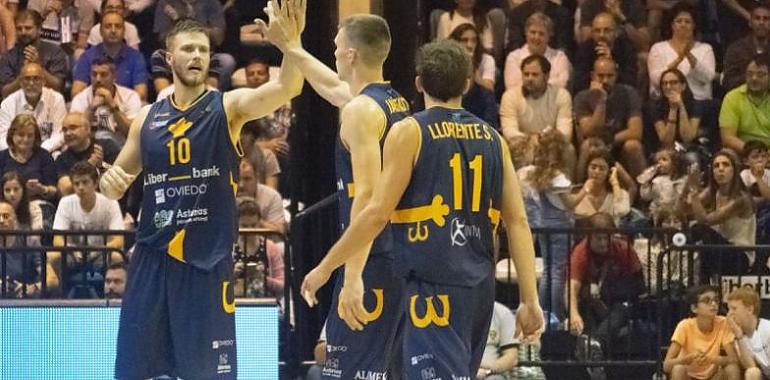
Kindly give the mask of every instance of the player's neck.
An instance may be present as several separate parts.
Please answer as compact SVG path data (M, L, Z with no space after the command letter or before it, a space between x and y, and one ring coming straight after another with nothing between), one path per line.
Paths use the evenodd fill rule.
M383 82L384 80L382 72L382 67L371 68L362 66L357 68L353 73L351 81L349 85L352 94L357 95L369 84L379 82Z
M172 100L175 106L181 109L185 109L194 103L206 90L206 84L205 82L195 86L190 86L182 85L180 81L175 81L175 87L172 96Z
M451 98L446 101L434 98L424 93L425 108L427 109L433 107L455 108L456 109L462 108L462 97Z

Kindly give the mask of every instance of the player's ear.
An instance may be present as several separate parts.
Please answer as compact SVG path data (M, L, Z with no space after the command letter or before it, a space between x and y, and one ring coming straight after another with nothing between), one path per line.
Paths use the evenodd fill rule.
M166 51L163 51L164 59L166 63L169 67L171 67L173 62L173 56L168 50L164 50Z
M467 94L467 93L470 89L472 85L472 80L470 77L466 79L465 89L464 87L463 95Z
M418 74L415 78L415 86L417 90L418 93L424 93L424 90L421 82L421 78Z

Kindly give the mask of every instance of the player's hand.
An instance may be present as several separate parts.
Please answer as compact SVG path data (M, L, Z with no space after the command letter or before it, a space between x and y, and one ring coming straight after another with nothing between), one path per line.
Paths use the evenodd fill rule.
M100 183L101 192L110 199L118 200L122 196L137 176L126 173L120 166L114 165L106 172L102 176Z
M522 343L532 343L537 342L545 327L543 312L538 302L530 302L528 303L521 303L516 313L516 333Z
M352 330L358 331L363 330L364 325L368 323L367 312L363 305L364 285L360 275L352 278L346 278L338 297L338 315L348 326Z
M283 51L287 48L290 43L298 41L297 27L294 23L294 19L289 15L290 3L294 0L284 0L282 6L279 2L269 1L264 11L268 15L269 21L269 25L265 28L267 37L270 42ZM264 21L259 20L255 20L255 22L264 24Z
M299 37L304 30L306 22L306 0L289 0L285 6L283 7L288 8L288 14L291 18L296 29L296 33Z
M317 291L328 281L331 275L331 272L324 269L319 265L308 273L305 277L301 286L301 293L307 304L312 307L319 303L316 296Z
M478 370L475 378L478 380L482 380L486 378L491 372L490 370L486 368L480 367Z

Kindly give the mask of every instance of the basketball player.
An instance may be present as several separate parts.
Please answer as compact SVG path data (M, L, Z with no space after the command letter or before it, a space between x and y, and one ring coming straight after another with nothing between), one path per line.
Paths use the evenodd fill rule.
M335 150L340 222L343 231L371 199L375 184L381 172L381 147L392 125L407 116L409 111L408 102L383 79L383 64L390 50L391 40L389 28L385 20L376 15L355 15L342 21L335 42L336 73L299 46L290 47L284 53L291 58L314 89L329 102L341 108L341 126ZM337 277L332 304L339 307L331 309L327 321L327 361L322 373L324 379L384 378L394 358L393 349L400 346L397 329L403 316L403 280L394 274L393 265L391 232L387 227L370 245L360 248L369 252L368 256L361 254L345 266L344 274ZM340 317L349 305L366 303L369 310L364 317L368 324L366 329L351 330ZM304 15L305 9L298 8L293 13ZM391 373L387 378L394 379L399 374ZM302 8L303 1L294 5Z
M471 64L463 49L454 42L443 41L425 45L418 54L416 86L423 93L427 109L397 123L392 127L384 146L383 170L370 201L324 259L303 281L302 295L315 303L315 292L331 271L361 253L390 220L392 224L396 267L406 278L406 316L403 346L403 377L409 379L469 379L476 376L487 337L494 298L493 236L501 221L505 223L511 253L518 273L521 304L517 316L518 329L524 333L526 340L536 337L542 330L544 324L535 286L534 250L517 179L506 145L500 135L485 122L461 108L461 96L470 83ZM363 309L357 307L343 317L353 325L362 325L367 319Z
M144 379L166 374L188 379L236 379L236 351L231 254L237 234L235 198L240 148L237 144L243 123L269 114L301 91L302 76L288 60L284 60L279 80L254 89L241 89L225 93L206 90L206 79L209 65L210 41L206 28L193 20L182 20L173 27L166 38L168 63L173 72L175 91L170 97L144 108L131 127L128 138L114 165L101 179L101 190L110 198L117 199L123 194L139 172L144 171L144 196L135 252L132 258L128 283L123 300L118 341L115 376L119 379ZM290 8L268 5L267 12L271 19L270 29L281 27L273 23L276 12L288 12ZM284 31L291 43L299 43L299 30Z

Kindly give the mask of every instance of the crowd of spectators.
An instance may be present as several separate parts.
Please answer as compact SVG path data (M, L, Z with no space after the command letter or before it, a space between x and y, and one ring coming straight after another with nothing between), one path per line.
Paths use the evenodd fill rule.
M582 227L626 230L625 234L597 233L591 234L537 233L534 239L545 266L539 289L541 304L556 326L565 326L577 338L575 355L580 359L602 360L607 346L623 329L628 335L630 317L641 296L670 292L673 286L714 282L719 275L768 275L770 271L766 252L718 251L712 245L751 246L768 243L770 187L768 146L770 138L770 3L761 1L734 1L580 0L573 2L554 0L456 0L431 13L431 38L452 38L465 46L474 63L473 84L462 100L465 107L498 128L508 142L519 175L529 223L535 229ZM675 231L685 232L688 243L704 246L687 259L675 253L658 268L660 255L667 254ZM738 376L737 367L711 366L699 361L700 368L665 367L676 379L724 370L727 378ZM695 319L678 328L671 341L682 344L671 353L671 360L692 354L684 335L695 329ZM712 312L712 305L702 306L696 297L690 300L697 320ZM500 11L506 16L504 33L495 33ZM607 378L600 366L589 370L591 378ZM649 227L667 228L666 233L639 233ZM715 360L738 364L734 353L720 359ZM657 273L663 272L664 283L658 283Z

